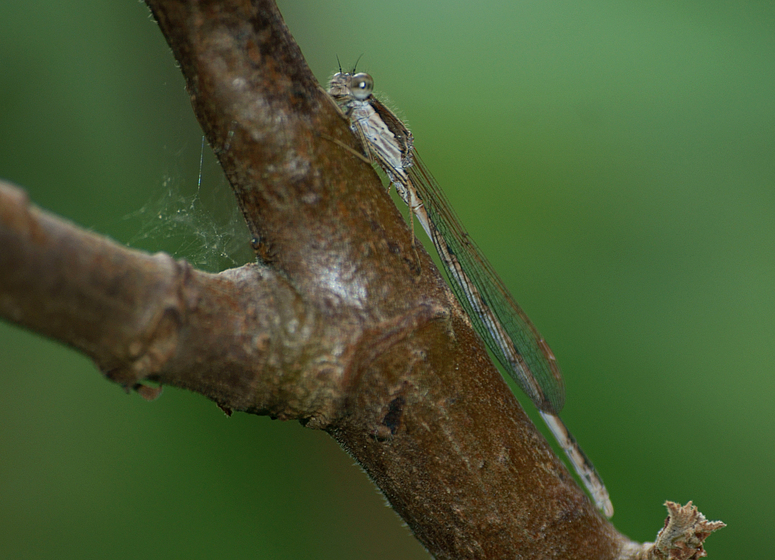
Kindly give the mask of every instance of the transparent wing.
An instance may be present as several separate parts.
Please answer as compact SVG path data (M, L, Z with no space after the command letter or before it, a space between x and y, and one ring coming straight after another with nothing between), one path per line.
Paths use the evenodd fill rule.
M415 151L412 150L413 164L405 168L424 207L415 212L434 243L449 273L453 290L469 315L475 329L511 376L540 410L556 414L563 408L565 398L564 383L554 355L533 324L513 298L486 258L466 231L435 180ZM427 214L430 223L423 223L422 210Z
M433 242L448 272L453 290L468 314L475 329L506 370L540 410L541 415L564 451L598 507L610 518L614 512L607 489L595 468L558 415L564 404L564 383L553 353L532 323L510 294L492 267L465 230L433 177L413 149L413 165L404 168L420 201L412 201L408 192L410 206Z

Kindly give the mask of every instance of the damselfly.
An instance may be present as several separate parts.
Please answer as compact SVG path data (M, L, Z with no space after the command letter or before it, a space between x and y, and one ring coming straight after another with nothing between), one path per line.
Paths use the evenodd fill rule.
M366 73L349 73L340 71L330 80L329 93L349 120L353 130L361 139L367 156L381 167L432 241L448 274L453 291L468 314L475 329L506 370L537 407L541 415L565 452L599 508L609 517L614 514L607 490L591 462L581 449L558 415L564 404L564 383L554 355L546 342L506 288L492 267L464 229L440 188L414 149L412 134L396 116L372 95L373 79Z

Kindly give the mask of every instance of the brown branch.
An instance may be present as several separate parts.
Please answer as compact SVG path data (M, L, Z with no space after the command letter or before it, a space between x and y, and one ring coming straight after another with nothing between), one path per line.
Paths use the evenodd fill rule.
M237 195L261 263L212 276L161 254L152 256L121 247L30 207L24 195L6 186L0 193L0 316L72 345L93 359L109 378L129 388L148 380L198 391L226 408L297 420L330 433L358 461L435 558L631 558L643 552L600 516L522 411L425 252L414 253L410 232L371 168L341 145L358 146L345 121L314 79L272 1L147 1L184 72L194 110Z
M303 418L306 412L295 407L316 381L327 391L328 381L319 373L301 382L291 373L311 369L304 356L323 354L325 349L315 349L317 343L329 346L319 318L305 310L296 291L279 274L255 264L213 275L193 269L184 261L176 261L165 254L150 255L124 247L30 206L24 192L0 181L0 299L0 316L41 334L55 338L88 355L109 378L129 389L146 379L189 389L203 394L226 407L285 418ZM282 378L283 384L267 382Z

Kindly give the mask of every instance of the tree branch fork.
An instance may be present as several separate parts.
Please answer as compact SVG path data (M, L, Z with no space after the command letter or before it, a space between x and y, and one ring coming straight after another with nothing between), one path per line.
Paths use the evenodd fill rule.
M370 167L341 145L360 149L341 114L316 82L272 1L147 1L183 70L195 112L234 190L253 237L258 263L210 275L162 253L151 255L128 248L55 217L31 204L22 189L0 181L0 317L62 342L91 357L108 379L151 398L148 382L194 390L225 408L298 421L331 434L363 467L418 538L436 558L656 558L657 546L633 544L601 517L524 414L427 255L415 247L408 228ZM700 554L704 537L692 545L692 554Z

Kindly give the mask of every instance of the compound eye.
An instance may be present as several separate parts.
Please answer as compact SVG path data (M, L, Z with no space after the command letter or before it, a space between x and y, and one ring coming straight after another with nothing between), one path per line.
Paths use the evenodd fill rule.
M357 73L352 76L350 89L353 97L358 101L362 101L368 98L372 92L374 83L372 77L366 73Z

